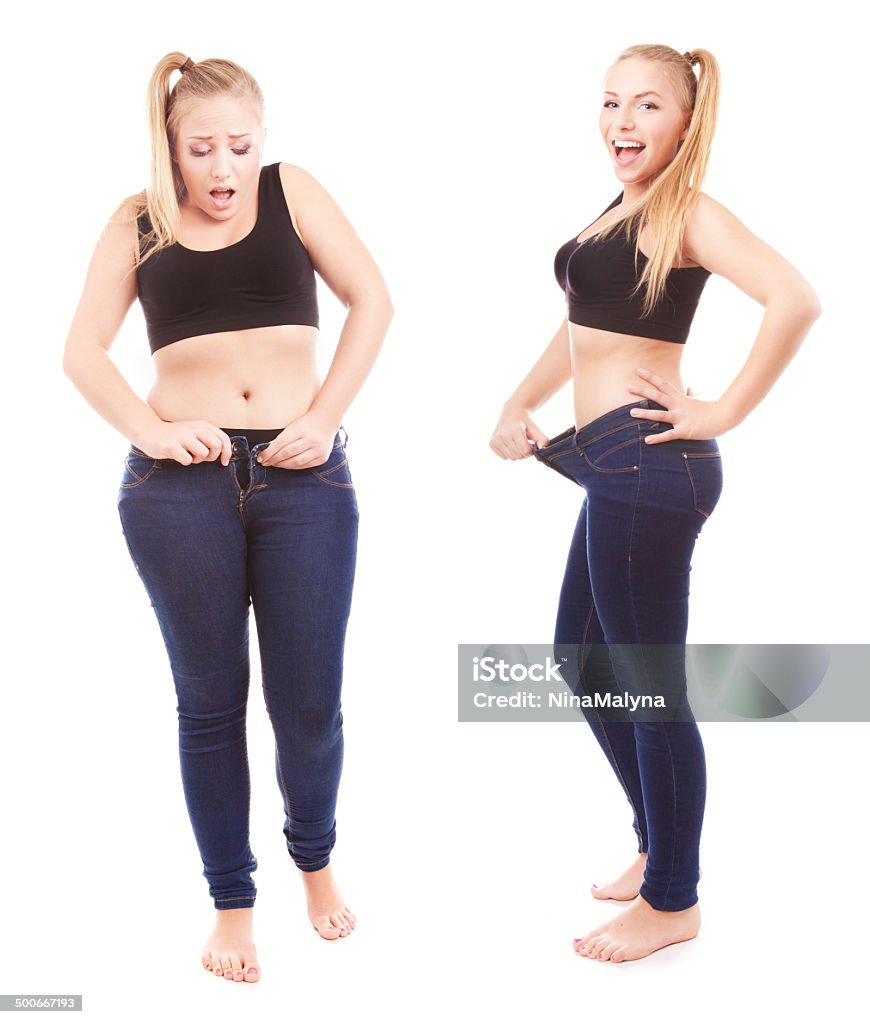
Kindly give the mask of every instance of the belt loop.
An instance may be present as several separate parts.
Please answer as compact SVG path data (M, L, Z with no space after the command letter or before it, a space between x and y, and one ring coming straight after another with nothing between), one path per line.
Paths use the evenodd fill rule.
M348 439L348 435L346 430L343 424L341 424L339 430L344 433L344 445L346 446Z

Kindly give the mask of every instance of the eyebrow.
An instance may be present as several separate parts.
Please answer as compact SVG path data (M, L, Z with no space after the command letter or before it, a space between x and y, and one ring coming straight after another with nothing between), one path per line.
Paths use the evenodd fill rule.
M658 96L661 100L661 95L654 91L650 90L635 95L633 98L636 99L642 98L643 96L650 95ZM610 96L618 96L616 92L605 91L603 95Z
M210 140L214 137L210 135L195 135L187 137L189 139L193 139ZM241 138L254 133L251 132L243 132L245 133L233 134L229 134L228 138L235 139Z

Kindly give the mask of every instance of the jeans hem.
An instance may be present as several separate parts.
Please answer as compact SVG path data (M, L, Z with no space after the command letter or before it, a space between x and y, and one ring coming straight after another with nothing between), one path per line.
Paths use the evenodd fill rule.
M696 892L687 900L679 901L672 898L662 901L651 892L644 883L639 890L639 895L656 910L664 912L677 912L689 909L700 901ZM682 905L673 905L681 903L682 901Z
M296 863L296 867L301 871L308 873L317 871L328 865L330 861L330 857L328 855L324 860L308 864L302 864Z
M238 897L214 898L215 909L224 910L244 908L250 908L255 905L255 896L242 896Z

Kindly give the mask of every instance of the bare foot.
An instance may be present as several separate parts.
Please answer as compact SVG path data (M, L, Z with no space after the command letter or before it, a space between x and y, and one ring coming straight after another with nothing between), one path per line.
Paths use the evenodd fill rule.
M699 904L678 912L664 912L656 910L639 895L631 906L604 925L594 929L586 936L573 940L574 951L593 960L618 962L640 959L665 946L693 939L698 934L701 922Z
M305 884L309 917L313 926L324 939L332 940L349 935L356 925L356 919L343 900L331 872L331 865L327 864L324 868L313 872L301 872Z
M638 896L644 875L648 854L644 852L639 854L634 862L615 881L603 886L593 884L590 890L593 897L600 900L630 901ZM699 867L699 881L702 874Z
M261 973L253 940L253 908L236 908L217 911L217 922L214 930L206 941L202 951L202 963L204 968L228 980L251 982L259 982Z

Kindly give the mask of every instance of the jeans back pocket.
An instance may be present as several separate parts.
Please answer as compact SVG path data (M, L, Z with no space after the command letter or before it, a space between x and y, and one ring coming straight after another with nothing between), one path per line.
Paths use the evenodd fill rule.
M700 451L682 450L681 453L692 488L694 509L706 518L712 514L720 498L723 487L723 475L721 453L717 450Z

